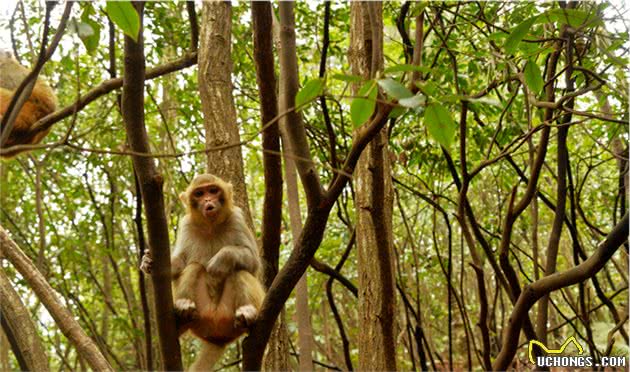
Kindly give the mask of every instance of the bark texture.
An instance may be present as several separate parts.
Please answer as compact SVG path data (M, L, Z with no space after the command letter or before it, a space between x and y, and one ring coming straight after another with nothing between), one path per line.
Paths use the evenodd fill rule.
M291 292L309 265L322 240L328 217L335 202L349 181L349 175L353 173L360 155L367 145L384 126L391 109L390 105L382 104L378 106L377 112L370 122L358 128L352 147L348 153L343 166L344 173L337 173L325 193L321 185L318 174L308 148L308 144L303 123L299 120L287 119L292 123L287 134L291 148L291 155L298 155L301 159L295 162L306 196L308 211L299 239L295 243L295 247L287 261L277 275L268 291L260 311L258 320L250 330L250 335L242 345L246 351L243 355L243 370L260 370L262 358L274 324ZM288 66L294 65L297 72L297 62L295 44L295 27L293 9L294 4L290 2L281 2L279 6L280 10L280 64L289 70ZM286 107L294 107L294 96L284 92L287 96L282 98L290 100ZM293 86L297 92L297 81Z
M293 250L299 249L296 244L302 232L302 223L297 172L297 164L301 163L301 167L312 167L312 163L300 162L294 155L307 160L310 153L305 133L296 129L304 126L301 113L294 111L280 118L280 125L283 148L289 213ZM279 10L283 27L280 36L283 45L292 45L284 50L280 58L280 69L279 92L280 97L279 112L288 112L295 104L295 96L299 87L298 61L295 57L295 36L293 7L285 4ZM296 314L298 329L299 371L313 371L312 346L313 339L308 300L307 273L305 272L297 283L295 292L296 302ZM298 146L291 142L291 138L297 138L301 139ZM303 153L297 149L307 150ZM293 136L288 134L293 130ZM319 189L318 184L313 189Z
M163 368L170 371L182 369L179 341L175 326L172 299L170 257L168 226L165 213L163 190L163 178L158 172L153 158L148 156L132 156L133 164L139 181L146 217L148 232L148 242L153 260L153 267L151 275L154 292L154 306L158 323L158 335ZM126 35L125 40L125 48L123 85L122 96L122 114L129 145L134 152L150 154L150 149L148 137L144 122L144 94L145 64L142 29L136 42ZM142 21L142 3L135 4Z
M280 135L278 123L269 124L278 114L278 103L276 89L275 62L273 52L272 13L271 3L255 1L251 3L254 39L254 58L260 104L262 135L265 193L263 205L263 217L261 231L262 239L261 256L263 267L263 284L269 289L278 272L281 237L283 181L282 177L282 163L280 155ZM290 370L289 357L289 342L284 312L283 310L273 329L264 363L265 370L274 371L283 371Z
M396 370L396 357L394 333L395 325L395 292L392 238L392 219L393 197L391 178L391 168L388 152L387 128L382 128L358 160L355 181L356 192L355 201L357 217L356 235L358 252L359 290L359 321L363 328L359 335L359 370ZM382 40L383 36L382 7L381 3L353 2L351 6L350 50L349 57L352 73L368 79L373 77L383 66Z
M49 370L47 355L36 330L35 324L29 314L28 310L24 305L7 277L0 266L0 310L2 326L3 329L8 328L12 337L11 345L18 362L21 358L20 368L24 368L30 371L40 371L44 372ZM8 369L8 364L0 366Z
M198 65L199 70L198 79L206 136L206 147L211 148L224 145L238 143L240 138L232 92L233 86L231 79L233 67L231 52L232 9L230 2L203 2ZM253 228L245 184L242 155L240 145L223 150L207 152L207 171L218 176L231 183L234 188L234 200L236 205L242 208L249 226Z

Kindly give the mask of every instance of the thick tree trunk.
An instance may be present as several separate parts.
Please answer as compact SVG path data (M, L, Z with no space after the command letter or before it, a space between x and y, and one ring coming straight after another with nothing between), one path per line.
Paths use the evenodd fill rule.
M278 114L278 103L276 89L275 63L273 52L272 13L271 3L255 1L251 3L254 38L254 57L256 69L257 82L259 89L262 135L264 177L265 191L261 232L262 238L261 255L263 267L263 283L266 288L270 287L278 272L281 238L283 181L282 176L282 162L280 156L280 138L279 127L277 123L267 126ZM274 371L285 371L290 370L289 357L289 342L284 311L283 310L275 324L264 361L265 370Z
M296 168L297 161L291 155L297 153L291 147L289 132L296 122L303 123L301 112L292 112L280 118L280 124L284 158L288 203L293 250L298 249L295 245L302 232L302 226L301 209L299 199L299 189ZM305 272L297 283L295 292L296 302L296 314L298 329L299 371L313 371L313 361L312 357L313 339L308 298L307 273ZM288 112L294 105L294 98L299 88L298 84L299 78L297 59L288 57L287 53L280 58L279 103L279 112ZM293 19L293 8L285 5L279 10L285 26L288 19ZM293 38L288 38L286 33L280 37L286 42Z
M1 267L0 268L0 310L2 326L6 333L13 341L11 345L17 360L20 361L20 368L32 371L49 371L47 355L36 330L35 324L29 314L29 312L20 299ZM0 368L8 368L8 365L0 365Z
M231 47L232 11L230 2L204 2L203 7L200 34L198 83L199 87L206 134L206 147L210 148L236 143L240 141L232 92L233 88L231 77L233 67L231 55ZM212 151L207 154L207 171L224 179L233 184L235 204L243 209L248 224L253 227L245 184L242 155L240 146L237 146L218 151Z
M95 370L100 371L113 371L112 367L105 358L92 339L89 338L67 308L61 303L56 292L45 279L32 262L20 249L14 241L10 239L4 228L0 226L0 253L13 264L16 269L29 284L34 292L53 318L60 329L76 349L78 354Z
M250 336L244 341L244 347L248 352L243 354L243 370L260 370L263 354L275 322L291 292L312 261L313 257L321 242L331 209L349 180L348 174L352 175L360 155L367 145L384 126L392 106L382 104L378 106L377 112L370 122L357 129L357 135L343 165L344 173L339 173L334 177L328 190L324 192L321 185L315 164L311 156L304 126L300 120L290 115L288 119L291 124L287 134L289 141L291 154L297 155L301 160L295 162L306 196L308 211L300 237L295 243L295 247L286 263L279 272L268 291L260 311L258 320L250 330ZM280 2L280 9L281 39L280 64L285 66L287 72L292 70L291 65L297 70L297 63L295 43L295 23L293 11L294 4L290 2ZM294 89L292 95L287 92L284 98L289 100L286 107L294 107L294 100L298 85L296 80L290 86ZM294 76L288 79L297 79L297 75Z
M148 231L148 242L153 260L153 269L151 275L153 284L156 316L158 320L158 334L163 368L170 371L181 370L182 366L178 336L176 331L172 300L169 235L167 222L164 208L163 185L163 178L158 172L153 159L148 156L132 156L133 163L138 179L145 208ZM149 142L144 122L144 91L145 69L142 28L139 33L137 42L126 35L125 40L125 50L122 98L122 114L129 145L134 152L150 154ZM136 7L142 21L142 3L136 3Z
M359 159L355 181L356 192L355 203L357 214L357 225L356 232L358 253L359 287L359 320L362 325L362 330L359 334L359 370L396 370L396 354L394 334L395 324L395 292L392 237L392 211L393 205L390 162L388 154L387 128L383 128L370 143L367 150ZM377 71L382 69L383 63L382 40L382 3L355 2L351 4L351 20L349 60L353 74L362 76L367 79L374 77Z
M308 301L307 273L305 272L297 283L295 294L296 298L296 314L298 326L299 366L300 371L313 371L312 347L313 338ZM294 244L298 240L302 230L302 223L298 187L297 175L294 161L288 157L285 157L285 171L287 183L287 195L289 210L292 239ZM283 140L286 136L286 125L288 124L285 120L281 120L281 124L283 128ZM281 81L280 86L282 91L283 82ZM281 110L286 110L286 107L281 107ZM283 143L288 142L284 139ZM297 249L294 245L293 249Z

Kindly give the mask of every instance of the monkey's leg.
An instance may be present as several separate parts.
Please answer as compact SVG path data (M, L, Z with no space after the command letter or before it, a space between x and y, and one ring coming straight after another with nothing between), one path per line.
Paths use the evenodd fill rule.
M226 296L222 296L222 304L224 299L234 311L234 328L238 330L244 330L253 324L256 319L264 297L264 291L261 284L257 278L247 271L241 270L230 276L226 282L224 292Z
M194 295L197 289L197 285L202 279L201 275L205 272L204 266L198 263L189 263L182 271L178 278L174 282L175 287L174 296L174 300L185 299L194 300Z
M256 320L259 308L262 303L264 293L259 281L252 275L245 271L239 271L228 276L222 283L221 294L219 298L211 298L211 292L215 290L209 287L206 292L207 296L200 294L196 303L199 308L200 320L196 322L192 329L193 333L202 339L217 344L226 344L239 337ZM215 280L207 273L207 286L216 284Z
M195 294L200 292L199 286L203 286L204 282L202 277L205 273L205 269L202 264L192 263L185 267L180 276L174 282L174 308L176 320L176 326L180 335L186 331L199 316L196 305L197 301Z

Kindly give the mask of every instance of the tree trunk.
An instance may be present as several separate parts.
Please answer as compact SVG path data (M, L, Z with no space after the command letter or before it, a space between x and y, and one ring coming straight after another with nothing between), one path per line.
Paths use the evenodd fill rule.
M11 342L16 358L20 363L20 368L32 371L49 371L47 355L36 330L35 324L29 314L28 310L24 305L7 277L0 266L0 310L2 326L6 333L15 342ZM2 364L0 368L4 368L9 369L8 364Z
M169 232L164 208L163 187L163 179L157 170L153 158L146 156L139 156L132 156L134 168L137 174L146 215L148 234L148 242L153 260L153 269L151 275L153 285L156 316L158 320L158 334L163 368L170 371L182 369L179 341L175 326L172 298L170 258ZM122 114L129 145L134 152L150 154L149 142L144 122L144 91L145 69L142 28L140 29L137 42L125 35L125 48L124 69L122 97ZM142 25L143 3L135 3Z
M198 79L206 136L206 147L210 148L238 143L240 139L232 92L233 88L231 77L233 66L231 56L231 50L232 8L230 2L203 2L198 67L199 68ZM234 200L236 205L242 208L249 226L253 226L245 184L242 155L240 145L223 150L207 152L207 171L220 177L231 183L234 188Z
M359 320L362 325L362 330L359 334L359 370L396 370L396 354L394 334L395 324L395 289L392 241L392 211L393 205L390 162L388 154L388 144L387 129L383 128L369 144L366 152L362 154L357 165L355 206L357 213L357 235L359 286ZM383 64L382 39L382 3L354 2L351 5L351 23L349 60L353 74L362 76L366 79L373 78L378 70L382 70Z
M302 232L302 223L296 162L291 155L295 153L291 147L289 136L290 126L294 125L295 121L302 121L301 113L293 112L284 116L280 120L280 124L284 158L288 203L293 250L298 249L295 245ZM313 347L313 340L308 299L307 275L305 271L297 283L295 292L296 300L296 315L298 326L299 371L313 371L312 351ZM297 59L285 57L280 58L279 103L279 112L285 113L294 106L294 97L298 90L299 77ZM294 16L291 8L285 5L279 11L284 20ZM290 38L285 37L285 41Z
M280 156L280 138L279 127L277 123L265 126L277 116L278 110L278 103L276 91L276 78L274 68L275 64L273 51L272 14L271 3L255 1L251 3L254 39L254 56L260 104L262 133L263 157L265 191L261 232L262 237L261 256L263 268L263 283L266 288L270 287L278 272L281 237L282 211L282 164ZM274 371L286 371L291 369L289 362L289 341L286 326L285 313L283 309L273 329L267 353L264 360L265 370Z
M243 370L257 370L261 368L262 357L274 324L291 292L312 261L314 255L322 240L331 209L347 184L361 154L367 145L384 126L392 106L384 104L380 104L375 115L369 122L357 129L357 133L343 165L344 172L335 175L328 190L323 191L315 164L310 154L308 141L303 123L299 118L288 113L289 129L287 133L290 146L290 154L298 156L300 160L295 162L305 193L308 211L300 237L295 243L295 247L286 263L278 273L268 291L261 308L257 322L250 328L250 335L243 344L248 352L243 354ZM280 36L280 65L285 67L281 70L281 74L287 74L287 84L293 94L288 91L283 94L283 98L288 100L286 107L294 107L294 99L298 87L297 74L291 74L290 71L297 71L297 61L295 39L295 22L293 10L294 3L281 1L279 15L281 27Z
M296 298L296 314L298 326L299 366L299 371L313 371L312 346L313 338L308 301L307 273L305 272L297 283L295 294ZM295 163L289 157L285 157L285 171L287 182L287 195L289 210L292 239L293 245L298 240L302 230L301 210L300 209L297 177ZM280 121L283 128L288 124L285 119ZM283 83L281 79L280 86L282 91L283 87ZM282 111L286 110L286 107L281 107ZM285 133L282 138L287 138ZM288 142L283 139L283 143ZM294 245L293 250L297 249ZM283 129L282 133L287 129Z

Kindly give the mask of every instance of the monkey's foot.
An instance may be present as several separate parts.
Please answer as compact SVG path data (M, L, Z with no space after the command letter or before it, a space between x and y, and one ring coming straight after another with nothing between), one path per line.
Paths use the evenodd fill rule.
M179 321L183 323L195 320L198 316L198 314L195 303L191 300L186 298L178 299L174 302L174 308L176 317Z
M238 329L243 328L249 328L256 321L258 314L257 309L252 305L246 305L238 308L235 312L235 316L234 327Z

